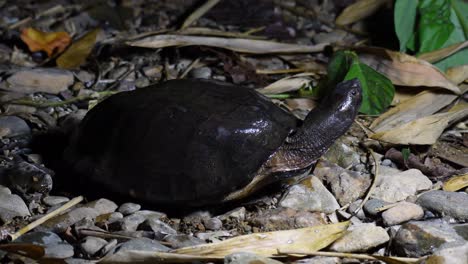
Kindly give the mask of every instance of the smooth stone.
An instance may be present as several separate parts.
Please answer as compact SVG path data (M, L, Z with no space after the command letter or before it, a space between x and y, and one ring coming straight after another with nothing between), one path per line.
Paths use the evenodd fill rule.
M148 219L140 225L139 229L149 231L153 231L155 235L155 239L160 240L164 239L167 235L173 235L177 234L177 231L175 230L167 224L158 219L151 218L149 219Z
M118 212L114 212L110 214L109 215L107 219L107 222L108 224L113 223L120 220L124 217L122 213Z
M428 190L432 187L432 183L429 178L422 174L422 172L416 169L410 169L396 174L390 175L382 175L380 183L378 183L372 196L375 198L383 200L387 202L398 202L404 200L410 196L415 195L419 192L424 190Z
M0 119L0 138L5 137L13 137L25 135L29 135L31 132L31 130L26 122L22 119L16 116L1 116Z
M117 204L110 200L103 198L96 200L88 203L83 206L86 207L94 209L101 215L102 214L106 214L110 213L115 212L118 207Z
M363 208L365 212L366 213L372 216L376 216L380 214L382 211L380 210L381 208L390 204L392 204L391 203L378 199L370 199L364 204Z
M257 255L252 253L246 252L237 252L239 253L235 253L225 256L224 261L225 264L244 264L248 263L263 264L281 264L282 262L269 258Z
M329 149L324 155L324 158L329 161L338 165L343 168L347 168L355 166L360 164L360 156L354 149L344 142L343 138L339 138Z
M425 263L430 264L466 264L468 259L468 243L461 243L457 245L452 245L449 247L443 247L435 252L430 256L426 259Z
M303 181L299 184L291 186L289 189L281 199L279 203L279 206L291 208L297 210L306 210L314 212L322 212L329 214L340 208L338 203L332 194L331 194L317 177L314 176L310 178Z
M85 253L90 256L94 255L109 242L105 241L107 240L98 237L86 236L82 241L80 245L80 246L84 253Z
M47 205L49 206L53 206L63 204L69 201L70 199L66 197L60 196L47 196L43 198L43 202Z
M367 218L366 217L366 216L363 209L361 208L359 209L360 205L361 207L362 199L360 199L350 204L350 205L348 208L348 213L353 214L354 214L356 210L358 210L355 215L358 218L362 220Z
M132 214L136 215L140 215L145 217L145 219L154 218L158 219L162 218L166 218L168 216L165 213L156 211L146 210L141 210L134 213Z
M58 94L68 89L68 87L72 85L74 81L74 77L71 71L54 68L35 68L33 69L25 69L18 71L9 77L7 80L8 85L4 85L3 89L11 91L26 93L45 92L45 93Z
M167 252L171 249L167 247L154 240L152 240L148 238L136 238L138 239L133 239L128 241L121 244L116 247L115 252L119 252L131 250L150 251Z
M468 243L465 239L457 233L457 231L452 226L443 220L438 219L430 221L413 221L403 224L396 234L393 240L393 246L394 252L400 256L418 257L431 254L445 244L462 243Z
M388 242L390 238L386 231L381 227L376 226L373 224L370 223L366 224L362 224L357 226L353 226L348 229L349 233L346 234L333 243L330 247L331 250L339 252L364 252L370 249L378 246Z
M81 208L76 208L70 211L51 219L43 224L42 227L49 229L55 232L59 233L66 232L67 228L85 218L95 219L100 213L94 209L85 207L79 207Z
M330 257L320 256L316 256L316 257L301 259L301 260L297 262L292 262L295 264L343 264L343 263L340 258L336 257Z
M124 217L121 219L114 222L109 225L109 228L112 230L133 231L137 230L138 226L146 220L146 216L136 214L132 214Z
M401 224L408 221L413 220L418 220L423 218L424 214L424 210L418 205L413 203L405 202L400 202L393 207L387 210L382 213L382 217L384 225L389 226Z
M223 225L222 221L218 218L208 218L210 219L205 219L204 218L203 223L206 229L211 230L217 230L221 229Z
M299 211L289 208L285 208L281 207L275 209L264 211L259 214L248 220L251 225L260 228L265 231L278 230L282 230L314 226L324 224L326 223L323 217L320 213L314 213L306 211Z
M15 194L0 194L0 219L3 223L11 221L15 217L20 217L31 216L28 208L24 201L21 198L21 197Z
M192 78L203 79L210 79L212 75L212 71L211 68L207 67L199 67L201 68L196 68L191 70L189 74Z
M117 211L123 214L124 215L128 215L136 212L137 211L141 209L141 205L134 203L124 203L119 207Z
M364 196L368 189L371 183L370 176L353 171L344 169L334 164L325 161L321 161L315 168L314 173L317 177L326 183L326 185L331 187L331 190L340 205L347 205Z
M219 216L220 220L223 220L231 218L234 219L241 221L245 221L246 211L245 207L238 207Z
M67 264L94 264L97 262L90 260L89 260L78 258L68 258L63 261Z
M466 221L468 220L468 194L464 192L452 192L436 190L422 194L417 200L417 203L426 209L438 214L442 215L446 215L454 218L459 220Z
M205 241L193 236L184 234L179 234L175 235L169 235L164 238L164 241L170 243L172 248L180 248L185 247L194 246L202 244L205 244Z
M74 256L74 249L71 245L64 241L56 234L52 232L47 232L38 231L34 232L28 233L18 238L14 243L30 243L39 245L44 246L45 250L45 257L50 258L68 258Z
M2 185L0 185L0 195L10 195L12 194L10 189L9 188Z

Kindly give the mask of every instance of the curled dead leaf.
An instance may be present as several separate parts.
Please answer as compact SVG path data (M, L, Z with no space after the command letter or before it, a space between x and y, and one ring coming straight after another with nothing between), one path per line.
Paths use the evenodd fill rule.
M462 42L454 44L444 48L425 53L419 54L418 57L420 59L425 60L431 63L436 62L445 58L457 52L462 49L468 47L468 41L464 41L466 42Z
M85 62L87 58L91 52L96 42L97 36L101 29L95 29L90 31L71 45L64 53L57 58L57 64L59 68L70 69L76 68Z
M462 189L466 187L468 187L468 174L464 174L462 175L458 175L451 178L443 184L443 190L448 191L457 191Z
M380 7L388 2L388 0L360 0L350 5L340 14L336 20L336 25L347 25L358 21L371 15L377 11Z
M28 47L31 52L41 51L45 51L49 57L56 53L60 53L70 44L71 40L70 35L66 32L44 32L37 30L33 28L23 28L20 38L26 43Z

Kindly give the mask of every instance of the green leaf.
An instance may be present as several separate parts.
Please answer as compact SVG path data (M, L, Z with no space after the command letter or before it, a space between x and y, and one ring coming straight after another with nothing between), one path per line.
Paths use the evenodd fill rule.
M466 1L460 0L452 0L451 2L453 10L454 10L461 26L463 28L464 34L465 39L468 39L468 4Z
M403 159L405 163L407 162L411 153L410 149L408 148L403 148L401 152L403 156Z
M417 8L418 4L418 1L409 0L397 0L395 4L394 18L395 28L396 34L399 40L400 46L400 51L405 52L408 43L412 37L415 28Z
M355 60L345 77L345 81L356 78L360 79L363 96L360 112L370 115L374 115L379 114L386 110L391 103L395 92L395 89L390 80L370 67L356 60Z
M455 28L450 19L451 15L451 6L449 0L421 0L419 5L420 19L418 29L418 34L420 46L419 52L427 52L441 48L442 48L449 38Z

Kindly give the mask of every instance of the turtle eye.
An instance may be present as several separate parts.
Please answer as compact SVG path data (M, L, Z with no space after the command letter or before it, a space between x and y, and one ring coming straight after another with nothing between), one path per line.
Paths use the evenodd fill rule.
M351 93L352 96L356 96L357 95L357 91L356 90L352 90Z

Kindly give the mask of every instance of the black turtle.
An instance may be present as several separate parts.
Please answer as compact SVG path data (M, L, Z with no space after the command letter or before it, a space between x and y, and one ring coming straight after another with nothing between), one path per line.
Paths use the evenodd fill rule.
M361 89L358 80L342 82L302 121L280 108L255 90L218 81L185 79L169 81L128 92L117 93L91 109L81 123L65 153L65 158L83 178L121 194L129 194L144 201L167 204L202 204L215 203L242 198L268 183L296 175L310 168L338 137L347 131L357 114L361 101Z

